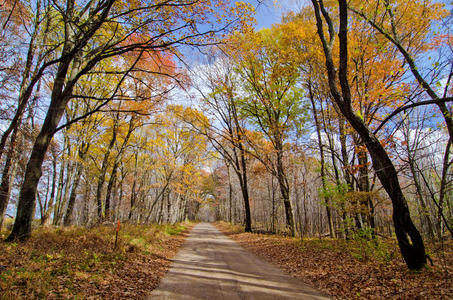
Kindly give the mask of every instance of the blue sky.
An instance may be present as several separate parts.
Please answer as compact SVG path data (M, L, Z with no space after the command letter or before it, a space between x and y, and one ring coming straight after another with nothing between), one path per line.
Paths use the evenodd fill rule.
M297 10L298 6L297 2L302 2L300 1L291 0L273 1L269 0L265 0L262 4L258 6L257 11L255 17L257 21L256 29L268 28L275 24L280 22L282 13L291 10ZM245 1L255 6L257 5L258 1L254 0Z
M257 21L256 29L267 28L271 27L272 24L279 23L281 14L280 13L275 6L272 3L268 4L260 5L257 9L256 15L255 17Z

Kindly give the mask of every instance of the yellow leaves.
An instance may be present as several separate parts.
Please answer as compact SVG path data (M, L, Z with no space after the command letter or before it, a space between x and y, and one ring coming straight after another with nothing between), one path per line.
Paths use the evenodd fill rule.
M208 154L207 151L207 139L192 128L191 122L196 123L207 118L200 112L192 108L184 107L180 105L169 105L164 112L155 117L156 124L150 132L150 142L154 156L156 160L155 168L156 172L163 175L162 180L171 180L170 185L179 192L183 193L194 184L198 177L199 169Z

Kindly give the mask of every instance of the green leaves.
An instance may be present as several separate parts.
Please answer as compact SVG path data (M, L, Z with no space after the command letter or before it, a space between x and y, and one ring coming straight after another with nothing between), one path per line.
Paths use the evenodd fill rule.
M300 75L298 70L299 64L294 52L286 45L289 39L285 36L285 32L279 27L249 33L235 38L238 43L238 49L234 54L234 60L239 74L242 80L242 88L245 95L237 101L242 116L248 118L250 123L257 127L271 140L281 139L288 135L290 129L301 129L306 118L306 106L304 102L304 91L297 85Z

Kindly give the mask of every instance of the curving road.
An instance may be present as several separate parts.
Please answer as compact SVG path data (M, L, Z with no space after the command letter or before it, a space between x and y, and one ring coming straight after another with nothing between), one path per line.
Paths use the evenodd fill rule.
M201 223L196 225L189 235L182 249L174 258L170 269L156 290L154 290L148 299L170 299L174 300L185 299L226 299L230 300L239 299L328 299L324 294L285 274L280 270L247 251L223 234L212 225L207 223Z

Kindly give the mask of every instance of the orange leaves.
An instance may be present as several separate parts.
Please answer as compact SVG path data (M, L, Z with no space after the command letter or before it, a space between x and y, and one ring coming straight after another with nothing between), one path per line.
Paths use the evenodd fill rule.
M375 35L372 29L366 24L361 23L359 19L355 19L351 25L349 37L350 55L350 76L351 90L353 98L353 105L364 121L368 124L372 123L379 113L380 108L390 107L393 108L399 106L408 92L400 82L405 74L403 61L396 56L394 47L390 42L383 38Z
M240 23L239 30L241 32L248 32L252 30L253 30L251 26L256 24L256 20L254 17L255 12L256 14L255 8L249 3L247 3L243 1L235 1L235 5L231 9L232 13L239 16L239 25Z
M2 30L6 28L6 23L7 19L10 23L14 23L18 24L24 22L27 26L31 22L32 16L30 12L28 7L26 5L26 1L25 3L19 0L0 0L0 9L1 23L0 21L1 26L5 26Z
M365 14L369 19L374 20L388 33L398 40L403 46L408 48L413 55L421 51L426 51L432 49L433 44L426 40L433 24L438 21L447 16L448 12L445 8L444 4L432 1L414 0L380 1L371 1L364 5L362 1L355 1L350 2L351 7Z

